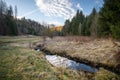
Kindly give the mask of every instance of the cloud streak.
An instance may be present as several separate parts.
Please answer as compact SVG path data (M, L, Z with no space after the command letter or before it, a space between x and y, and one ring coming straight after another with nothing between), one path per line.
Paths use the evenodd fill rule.
M20 18L21 18L32 14L40 10L38 9L34 9L36 10L33 10L24 14L20 16L17 17Z
M75 11L72 7L72 3L70 2L68 1L70 0L35 0L36 4L39 8L42 13L47 16L61 17L65 17L63 18L68 19L73 17L75 13Z

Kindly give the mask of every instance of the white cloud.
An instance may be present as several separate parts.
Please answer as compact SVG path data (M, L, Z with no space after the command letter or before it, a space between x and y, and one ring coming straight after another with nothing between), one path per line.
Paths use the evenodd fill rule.
M80 5L79 2L76 6L79 10L83 11L83 9Z
M55 21L51 21L47 24L55 24L53 25L58 26L63 25L59 22Z
M75 13L75 11L72 7L72 3L70 2L68 1L70 0L35 0L36 4L39 8L42 13L47 16L61 17L65 17L63 18L68 19L73 17Z
M22 15L17 17L18 19L19 17L19 19L32 14L38 11L40 9L37 9L33 10Z

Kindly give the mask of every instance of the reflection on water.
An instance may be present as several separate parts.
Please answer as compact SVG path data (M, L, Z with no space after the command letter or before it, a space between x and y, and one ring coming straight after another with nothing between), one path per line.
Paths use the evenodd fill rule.
M99 71L97 69L84 64L75 62L75 61L67 59L67 58L62 57L55 55L46 55L46 59L53 65L57 67L61 67L74 69L77 70L81 70L89 72L93 72L92 73Z

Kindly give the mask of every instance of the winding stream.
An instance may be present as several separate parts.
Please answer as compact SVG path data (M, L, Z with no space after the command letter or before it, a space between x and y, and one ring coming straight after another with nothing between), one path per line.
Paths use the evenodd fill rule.
M67 58L55 55L50 55L46 54L46 56L45 56L47 61L53 65L53 66L58 67L69 68L75 70L80 70L89 72L94 73L98 71L98 69L96 68L94 68L88 65L80 63L78 63L75 61L68 59ZM36 51L40 51L40 49L35 49Z

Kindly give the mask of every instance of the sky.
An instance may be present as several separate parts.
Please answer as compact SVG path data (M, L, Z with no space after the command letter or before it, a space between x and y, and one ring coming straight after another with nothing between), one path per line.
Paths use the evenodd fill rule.
M99 10L103 5L103 0L4 0L7 4L8 5L12 5L14 9L15 4L17 7L18 12L17 17L20 18L25 17L27 19L31 19L41 23L54 24L58 26L59 25L64 25L65 20L68 19L72 19L73 16L75 16L77 10L83 11L84 15L88 15L93 11L91 10L95 7L99 12Z

